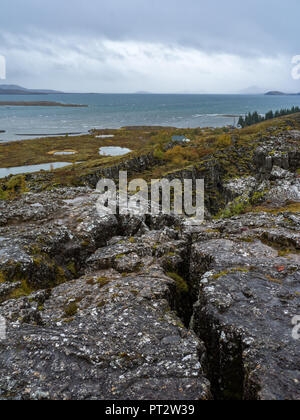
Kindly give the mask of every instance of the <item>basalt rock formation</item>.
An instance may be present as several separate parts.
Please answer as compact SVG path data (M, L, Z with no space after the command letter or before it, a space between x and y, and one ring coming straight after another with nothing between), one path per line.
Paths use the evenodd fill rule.
M205 177L207 188L206 204L208 219L201 226L191 226L187 220L171 216L99 216L95 205L98 195L91 189L97 177L89 177L86 187L57 189L38 193L30 192L13 201L0 201L0 315L6 319L6 337L0 340L0 399L136 399L207 400L211 399L262 400L300 399L300 368L299 341L293 332L293 318L300 314L300 178L299 132L294 131L259 141L252 152L247 154L247 146L230 148L229 155L244 154L244 160L235 162L242 176L228 177L228 162L224 156L215 156L197 167L171 174L170 178ZM142 162L135 161L133 172L137 172L139 163L149 167L149 157Z

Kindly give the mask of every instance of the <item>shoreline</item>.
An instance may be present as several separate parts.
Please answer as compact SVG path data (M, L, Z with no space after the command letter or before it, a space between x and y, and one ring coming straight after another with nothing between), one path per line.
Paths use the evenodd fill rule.
M39 133L35 134L33 133L23 134L25 133L15 134L17 136L38 136L42 138L43 137L50 137L54 136L54 137L58 136L59 137L69 135L67 136L81 135L85 134L82 132L63 132L61 133L47 133L43 134ZM28 140L30 140L29 138Z
M84 108L88 108L88 105L72 104L66 104L58 102L44 101L34 101L30 102L26 101L0 101L0 106L29 106L27 107L34 106L57 107L65 107Z

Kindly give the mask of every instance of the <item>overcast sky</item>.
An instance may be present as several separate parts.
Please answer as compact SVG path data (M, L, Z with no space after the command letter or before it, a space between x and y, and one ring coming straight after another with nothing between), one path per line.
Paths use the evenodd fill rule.
M47 2L39 0L1 0L0 29L0 55L7 57L7 83L21 84L33 88L49 88L70 91L105 92L129 92L142 91L174 93L236 93L252 86L263 90L276 89L294 91L300 91L300 81L292 78L292 56L300 55L299 32L300 0L225 0L52 0Z

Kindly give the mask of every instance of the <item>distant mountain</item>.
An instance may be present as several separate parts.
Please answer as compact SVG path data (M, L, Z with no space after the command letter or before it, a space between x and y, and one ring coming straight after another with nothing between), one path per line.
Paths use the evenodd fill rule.
M0 84L0 89L11 90L26 90L26 89L20 86L16 85L12 85Z
M264 94L267 96L296 96L300 95L300 93L286 93L278 91L271 91Z
M15 85L10 85L0 84L0 95L42 95L64 93L62 92L53 90L37 89L28 89L21 86Z

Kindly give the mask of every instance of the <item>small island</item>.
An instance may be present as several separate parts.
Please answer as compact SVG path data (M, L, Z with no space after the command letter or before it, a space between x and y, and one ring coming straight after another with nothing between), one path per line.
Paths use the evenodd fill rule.
M300 95L300 93L287 93L279 91L270 91L266 93L265 96L296 96Z
M88 105L72 104L66 104L58 102L42 101L35 101L31 102L27 101L0 101L0 106L34 106L55 107L76 107L74 108L83 107L88 107Z

